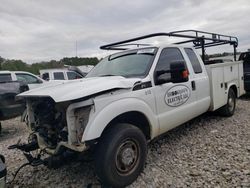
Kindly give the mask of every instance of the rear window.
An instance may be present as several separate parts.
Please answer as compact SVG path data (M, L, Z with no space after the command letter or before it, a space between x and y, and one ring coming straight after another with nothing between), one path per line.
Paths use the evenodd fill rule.
M0 82L8 82L12 81L11 74L0 74Z
M54 79L57 80L65 80L63 72L56 72L52 73L54 74Z

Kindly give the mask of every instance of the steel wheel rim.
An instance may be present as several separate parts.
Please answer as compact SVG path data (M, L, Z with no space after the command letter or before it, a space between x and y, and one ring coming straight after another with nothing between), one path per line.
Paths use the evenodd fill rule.
M121 175L128 175L134 172L134 171L138 165L139 160L139 156L140 152L138 143L136 140L132 139L128 139L123 142L122 142L118 148L116 155L116 160L115 162L116 168Z

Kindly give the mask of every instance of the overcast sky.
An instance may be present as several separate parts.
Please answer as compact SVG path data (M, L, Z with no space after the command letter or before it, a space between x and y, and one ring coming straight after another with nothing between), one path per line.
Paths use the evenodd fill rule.
M71 57L76 55L76 40L78 48L77 55L81 57L90 56L96 56L100 57L104 55L103 51L99 50L99 46L108 43L155 32L168 32L183 29L195 29L237 36L239 39L239 51L247 50L250 46L250 1L248 0L155 0L104 0L100 1L94 0L1 0L0 9L0 56L11 59L20 59L29 63L54 59L58 60L66 56ZM221 48L221 52L230 50L232 48Z

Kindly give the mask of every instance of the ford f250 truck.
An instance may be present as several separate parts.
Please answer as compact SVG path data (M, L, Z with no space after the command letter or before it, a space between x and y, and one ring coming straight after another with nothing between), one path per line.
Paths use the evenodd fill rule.
M102 183L114 187L123 187L133 182L144 168L147 152L147 143L162 134L208 111L218 111L221 115L231 116L235 113L236 99L244 93L243 76L243 67L242 62L228 62L204 66L203 60L205 56L205 48L216 45L229 44L233 46L235 53L238 42L236 37L222 35L192 30L167 33L156 33L102 46L101 49L122 51L105 57L84 79L75 80L69 83L62 83L22 93L17 97L24 98L27 102L27 111L28 115L27 122L30 132L29 143L25 145L19 145L15 147L27 152L37 149L51 156L45 159L34 159L36 165L38 160L47 165L60 158L67 151L79 153L91 150L94 154L95 171ZM181 41L171 45L165 44L155 46L133 43L132 42L158 36L187 38L187 41ZM193 47L186 47L179 44L192 42ZM198 53L194 48L201 48L202 58ZM136 45L136 48L128 49L128 45ZM32 160L29 155L28 160Z

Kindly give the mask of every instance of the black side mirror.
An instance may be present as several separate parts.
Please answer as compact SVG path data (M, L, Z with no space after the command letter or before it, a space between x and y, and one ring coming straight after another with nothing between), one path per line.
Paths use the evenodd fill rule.
M156 85L158 85L169 82L178 83L184 82L188 81L188 70L186 69L185 62L183 61L175 61L170 63L170 69L168 70L160 70L156 71L156 76L155 74L156 81Z
M171 76L171 81L174 83L179 83L188 81L188 76L189 74L184 62L185 61L178 61L174 62L171 62L170 66Z

